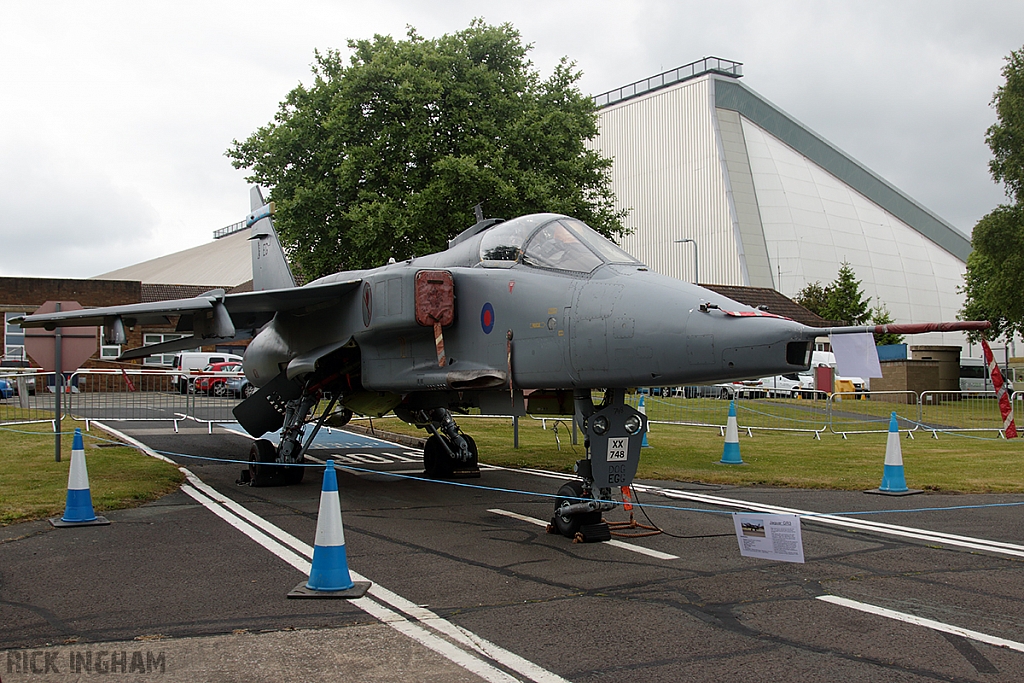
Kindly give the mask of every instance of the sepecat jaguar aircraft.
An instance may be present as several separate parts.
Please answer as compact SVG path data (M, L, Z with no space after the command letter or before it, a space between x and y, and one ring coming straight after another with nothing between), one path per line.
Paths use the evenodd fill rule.
M354 414L377 416L391 413L430 432L424 451L425 474L436 478L478 473L476 445L451 416L472 409L490 415L573 414L585 437L586 457L577 463L579 478L565 484L556 498L554 524L558 531L572 538L582 526L598 523L615 487L630 485L636 473L647 425L645 416L625 403L627 387L677 386L792 373L808 369L816 336L881 331L887 326L814 328L737 303L715 292L653 272L578 219L556 214L532 214L509 220L483 219L451 240L447 250L367 270L339 272L297 288L272 223L273 204L266 204L258 187L251 188L251 230L253 291L231 295L217 289L193 298L26 316L20 322L25 327L103 325L108 344L124 344L126 325L165 323L178 315L177 329L192 336L125 352L122 360L251 337L242 362L246 377L259 390L234 408L239 424L253 436L248 475L252 486L298 483L306 468L297 466L322 424L341 426ZM985 329L986 322L887 325L893 333ZM279 446L261 437L280 429ZM592 391L603 390L603 400L595 406Z

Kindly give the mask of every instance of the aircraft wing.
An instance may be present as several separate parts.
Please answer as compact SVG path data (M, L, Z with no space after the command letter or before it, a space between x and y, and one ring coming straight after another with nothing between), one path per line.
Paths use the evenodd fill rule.
M191 316L204 311L210 311L222 304L233 320L249 317L265 318L264 323L276 312L294 310L332 300L354 289L362 280L355 279L345 281L294 288L233 294L225 294L223 289L215 289L192 298L84 309L35 315L27 315L10 321L25 327L44 327L48 328L103 325L115 318L121 318L126 324L167 324L172 316Z
M124 327L140 324L169 325L172 316L178 316L177 331L194 333L189 336L154 345L127 350L118 359L127 360L192 348L207 343L249 339L278 312L292 311L335 300L358 287L361 278L346 281L272 290L227 294L221 289L215 289L192 298L86 309L24 316L10 321L25 327L42 327L53 329L57 327L104 326L112 343L125 343Z

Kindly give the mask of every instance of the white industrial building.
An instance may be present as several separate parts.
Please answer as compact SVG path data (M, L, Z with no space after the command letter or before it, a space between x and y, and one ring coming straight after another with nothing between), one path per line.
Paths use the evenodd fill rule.
M611 180L619 207L630 210L624 224L635 232L621 240L622 246L657 272L685 280L717 284L771 287L792 298L808 283L834 281L842 261L849 261L872 304L883 302L897 322L954 321L964 299L958 291L970 249L969 238L742 83L740 63L708 58L596 97L601 133L593 146L613 161ZM963 334L917 335L910 343L962 344Z

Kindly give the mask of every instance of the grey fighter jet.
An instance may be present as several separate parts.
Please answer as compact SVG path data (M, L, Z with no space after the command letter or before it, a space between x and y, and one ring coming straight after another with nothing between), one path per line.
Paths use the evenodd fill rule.
M785 374L809 369L815 336L874 331L875 327L813 328L742 305L714 292L655 273L579 220L558 214L533 214L509 220L482 220L452 239L445 251L367 270L340 272L297 288L272 225L272 208L253 187L250 216L254 291L235 295L216 290L188 299L25 316L23 327L103 325L109 344L124 343L124 326L164 321L177 314L179 331L192 332L190 337L126 352L123 360L233 339L252 338L242 361L246 377L259 390L235 408L236 419L254 437L247 479L255 486L299 482L305 469L297 466L321 424L342 425L354 414L380 416L389 412L430 432L424 451L425 474L434 478L478 473L476 445L451 416L473 408L490 415L572 414L584 433L587 457L576 464L579 477L559 489L553 522L558 531L572 538L583 525L599 524L614 487L630 485L637 470L647 418L625 403L627 387L688 385ZM983 328L987 322L889 326L896 333ZM278 448L261 436L280 429ZM603 400L595 406L592 391L603 390Z

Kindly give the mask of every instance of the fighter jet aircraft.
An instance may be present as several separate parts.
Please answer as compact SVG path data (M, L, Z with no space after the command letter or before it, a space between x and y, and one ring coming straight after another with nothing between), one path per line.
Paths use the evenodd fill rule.
M194 298L27 316L19 321L26 327L103 325L107 344L124 344L124 325L165 322L178 315L177 329L193 336L123 353L124 360L233 339L252 338L242 361L246 378L260 390L234 408L239 423L254 437L248 474L252 486L300 482L305 468L297 466L322 424L342 425L354 414L380 416L389 412L430 432L424 451L425 474L435 478L477 472L477 446L451 416L473 408L490 415L573 414L585 435L586 457L577 463L578 478L559 489L553 522L559 532L573 538L583 525L599 524L614 487L630 485L637 470L647 418L625 403L627 387L692 385L797 372L809 369L814 339L825 334L881 332L874 327L814 328L740 304L709 290L655 273L578 219L549 213L480 221L451 240L446 251L366 270L339 272L297 288L272 224L273 204L266 204L258 187L252 187L250 216L254 292L231 294L216 289ZM989 323L940 323L887 326L894 333L985 328ZM281 429L278 448L261 436ZM598 406L591 399L594 389L605 392Z

